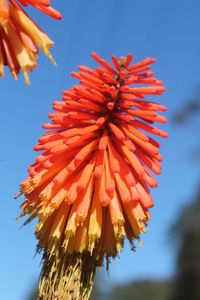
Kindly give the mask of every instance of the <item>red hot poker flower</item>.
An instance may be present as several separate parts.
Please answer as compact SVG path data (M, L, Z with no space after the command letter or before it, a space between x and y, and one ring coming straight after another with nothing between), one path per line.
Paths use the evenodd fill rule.
M27 15L16 1L9 1L13 3L10 6L7 1L7 0L0 0L0 77L2 77L4 73L4 66L8 66L12 75L16 80L21 68L24 75L27 86L30 84L28 73L30 71L32 71L37 67L38 47L48 56L50 60L54 63L54 60L49 51L49 48L53 47L53 42ZM35 3L39 3L39 1L35 1Z
M56 112L49 114L52 122L42 126L49 131L42 136L34 149L43 152L36 159L35 163L29 167L29 176L21 185L21 191L25 196L25 201L22 205L22 216L29 213L30 217L28 221L38 215L39 221L36 227L36 235L39 241L37 249L44 249L44 263L40 288L40 295L54 295L57 291L65 300L70 288L67 280L77 274L79 281L76 277L73 282L81 282L81 293L88 297L95 268L102 263L105 254L107 258L116 256L122 248L125 236L132 243L133 239L140 239L140 233L145 232L145 228L150 217L149 208L153 207L153 200L148 189L156 187L157 183L151 172L160 174L162 157L159 153L160 145L151 135L167 137L167 133L154 126L154 122L166 123L166 118L157 112L165 112L166 107L150 100L145 100L145 95L161 95L165 90L161 81L156 79L149 66L155 61L149 57L140 62L131 64L132 55L118 59L112 56L113 67L94 52L91 56L101 65L94 70L81 64L78 72L70 73L80 81L80 85L75 85L70 89L63 92L63 101L55 101L52 106Z
M56 10L52 7L50 5L50 0L10 0L11 3L13 3L13 5L17 5L17 2L20 2L23 6L27 6L29 4L33 6L44 13L55 19L60 20L62 19L62 15Z

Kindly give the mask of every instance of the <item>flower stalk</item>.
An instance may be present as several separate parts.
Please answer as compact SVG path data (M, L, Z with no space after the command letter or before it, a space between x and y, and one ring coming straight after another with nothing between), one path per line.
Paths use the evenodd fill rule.
M92 289L94 277L97 265L96 259L88 252L80 253L74 253L70 255L61 256L58 260L53 257L45 261L42 269L41 276L41 280L39 286L39 294L38 299L46 300L51 299L56 299L63 300L67 299L74 300L89 300Z

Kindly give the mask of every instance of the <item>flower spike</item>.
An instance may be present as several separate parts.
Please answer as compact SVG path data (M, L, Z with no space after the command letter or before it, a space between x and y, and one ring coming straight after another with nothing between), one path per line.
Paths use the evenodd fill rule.
M132 54L118 59L112 55L113 66L93 52L92 56L99 64L95 70L85 66L79 66L79 72L71 72L72 76L79 80L80 85L74 85L71 89L63 91L63 100L53 102L54 113L48 114L52 122L43 125L48 131L40 139L34 150L43 152L36 158L36 162L29 167L29 177L20 185L22 193L25 197L25 202L21 205L22 211L21 216L30 215L28 221L36 216L39 218L35 232L38 239L38 250L44 249L43 259L44 263L42 270L39 291L40 299L54 299L57 294L58 299L73 299L73 294L79 293L82 299L88 299L90 294L93 279L96 267L102 265L105 256L109 262L110 257L115 257L120 254L125 238L129 239L132 249L135 238L141 243L140 234L147 230L147 223L150 218L149 210L154 204L149 188L157 187L157 182L152 173L159 174L161 170L161 164L162 158L159 152L160 145L152 136L156 135L166 138L167 133L153 125L154 122L166 123L166 118L158 113L166 111L166 107L150 100L145 100L145 95L161 95L165 90L161 81L156 79L149 69L155 59L147 58L140 62L131 64Z
M10 5L7 0L1 0L0 3L0 77L2 77L4 73L4 66L8 66L15 80L17 80L17 76L22 69L25 79L27 85L30 85L30 82L28 72L33 70L37 67L38 51L38 47L46 54L51 61L55 64L55 62L48 49L53 46L53 41L34 23L24 11L16 0L10 0ZM41 7L41 11L44 5L44 10L52 13L52 16L56 18L56 13L53 13L54 11L50 6L49 1L28 1L30 0L25 1L20 1L23 5L27 5L29 3L37 7L37 6ZM59 18L57 12L57 19L61 19Z

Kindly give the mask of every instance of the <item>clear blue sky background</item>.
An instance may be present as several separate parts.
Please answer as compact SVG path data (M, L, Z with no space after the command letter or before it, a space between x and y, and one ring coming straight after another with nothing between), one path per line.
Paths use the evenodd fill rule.
M72 70L76 70L78 64L85 64L95 68L95 63L89 54L95 50L101 56L109 60L112 54L119 56L125 55L129 52L133 53L135 61L143 59L147 56L156 57L156 64L152 66L158 78L164 81L167 91L158 100L168 106L167 116L169 120L168 124L161 127L169 132L169 140L163 140L161 151L164 157L162 174L158 179L159 187L153 191L155 206L152 210L152 220L150 224L150 233L143 236L143 250L137 244L137 253L132 253L127 244L120 259L116 261L116 268L112 263L108 284L141 278L160 279L174 274L176 252L169 233L169 228L176 219L185 203L192 200L198 182L199 170L198 166L192 163L187 155L196 144L197 135L191 125L187 128L179 127L173 123L172 116L194 93L199 81L200 45L200 20L199 16L200 0L154 0L150 1L144 0L99 0L56 0L51 3L63 13L63 21L59 22L54 21L33 9L28 10L33 18L52 38L55 42L55 46L52 51L58 66L54 67L41 52L39 59L39 66L31 76L31 88L26 88L22 75L17 83L12 79L7 69L4 79L0 80L1 123L0 132L1 139L0 156L1 213L0 224L1 241L0 254L0 280L1 300L27 300L27 296L35 283L40 271L40 255L33 259L35 252L36 241L34 237L34 222L20 230L20 224L15 224L15 218L20 212L19 206L23 199L14 201L14 195L18 190L18 184L27 176L27 167L34 161L36 154L31 150L43 132L41 125L48 120L47 116L52 110L52 101L61 98L61 93L63 89L71 87L76 81L68 75Z

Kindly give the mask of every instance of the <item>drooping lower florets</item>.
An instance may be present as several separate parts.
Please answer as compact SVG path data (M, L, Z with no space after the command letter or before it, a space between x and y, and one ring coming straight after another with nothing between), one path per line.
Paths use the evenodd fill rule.
M72 76L76 77L81 82L63 93L63 102L56 101L52 104L56 112L49 115L52 121L43 127L49 131L39 139L39 144L34 147L35 151L44 151L36 159L35 163L29 167L29 176L21 185L21 192L25 195L26 199L22 206L22 215L30 214L29 221L37 215L39 220L36 226L36 235L38 239L38 249L44 249L44 263L40 287L40 295L52 295L52 300L55 293L65 294L69 292L70 274L79 274L80 293L88 296L96 266L102 264L104 256L108 257L114 257L121 251L125 236L133 246L133 239L140 239L140 233L145 232L145 228L150 217L149 209L154 205L150 194L149 187L156 187L157 183L151 172L160 174L162 157L159 153L160 144L153 139L152 135L167 137L165 132L153 126L154 122L166 122L166 118L160 115L156 111L166 111L165 106L144 99L145 95L160 95L165 89L161 82L154 77L149 65L155 61L149 57L138 63L130 65L132 58L130 54L117 60L116 56L112 57L114 68L95 53L91 53L93 57L100 65L95 70L84 66L79 66L80 72L72 72ZM83 266L87 265L91 262L90 274L91 279L88 283L84 278Z

